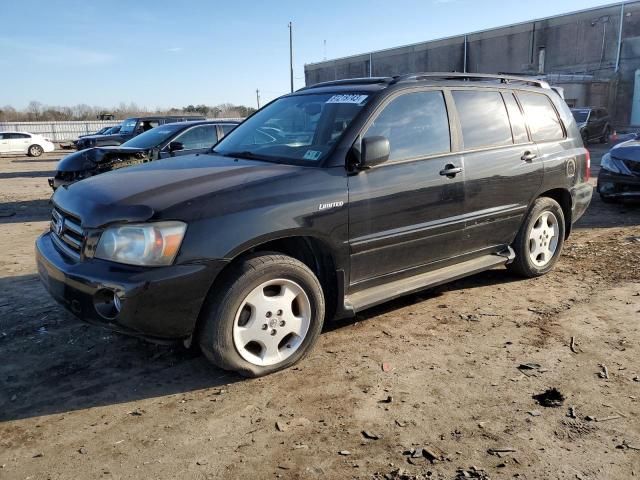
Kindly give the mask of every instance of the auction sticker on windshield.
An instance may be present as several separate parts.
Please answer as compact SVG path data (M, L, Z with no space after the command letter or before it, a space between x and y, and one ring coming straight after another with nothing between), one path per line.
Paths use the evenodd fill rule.
M334 95L326 101L327 104L336 103L359 104L361 104L367 99L368 95L350 94L340 94L338 95Z
M308 160L316 160L320 158L322 154L322 152L321 151L311 150L307 150L303 157L303 159Z

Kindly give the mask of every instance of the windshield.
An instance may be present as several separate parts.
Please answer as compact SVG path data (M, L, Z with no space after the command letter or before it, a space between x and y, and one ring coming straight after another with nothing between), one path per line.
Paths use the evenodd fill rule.
M162 144L168 140L177 132L185 128L189 124L184 123L180 124L169 124L154 128L135 137L122 144L122 147L144 148L147 149L156 147Z
M125 133L125 134L133 132L137 123L137 119L127 119L121 124L121 128L120 133Z
M368 100L368 95L359 94L318 94L300 95L280 98L255 114L232 131L215 147L215 152L223 155L283 162L316 164L322 160L330 151Z
M583 123L587 121L589 114L589 110L572 110L573 115L576 122L579 123Z

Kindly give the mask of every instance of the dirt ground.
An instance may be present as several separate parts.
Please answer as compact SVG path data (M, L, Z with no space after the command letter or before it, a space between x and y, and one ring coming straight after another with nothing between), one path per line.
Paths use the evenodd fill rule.
M361 314L355 320L329 325L312 354L295 368L261 379L247 380L209 366L201 355L174 347L153 345L81 323L52 301L37 279L32 246L37 235L48 227L50 189L46 183L60 153L39 158L0 157L0 479L157 478L262 478L607 479L640 478L640 204L608 205L595 198L586 216L578 223L555 270L543 278L522 281L500 268L402 299ZM565 399L558 407L542 406L533 397L554 387Z

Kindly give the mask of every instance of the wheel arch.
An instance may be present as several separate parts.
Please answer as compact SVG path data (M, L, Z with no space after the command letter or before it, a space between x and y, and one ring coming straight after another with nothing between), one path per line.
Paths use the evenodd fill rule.
M330 319L334 317L338 308L341 304L339 296L344 294L344 286L341 280L342 273L339 269L337 255L333 248L325 241L313 236L302 235L298 236L286 236L261 242L234 253L227 265L219 272L209 288L209 292L213 291L222 283L229 272L237 262L252 254L262 252L278 253L290 256L304 263L317 277L322 287L325 298L326 311L325 318ZM207 300L205 299L199 313L194 330L195 335L201 326Z
M569 237L572 226L572 198L570 193L567 189L561 188L554 188L541 193L537 198L546 197L553 199L561 206L564 215L565 229L565 240Z

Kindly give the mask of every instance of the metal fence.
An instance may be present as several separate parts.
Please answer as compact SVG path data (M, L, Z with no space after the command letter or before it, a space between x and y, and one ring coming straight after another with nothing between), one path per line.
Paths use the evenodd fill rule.
M69 121L47 122L0 122L0 131L22 131L43 136L55 142L64 142L74 140L80 136L93 133L104 127L117 125L122 122L115 120L109 121ZM241 118L217 118L211 120L230 120L241 121Z

